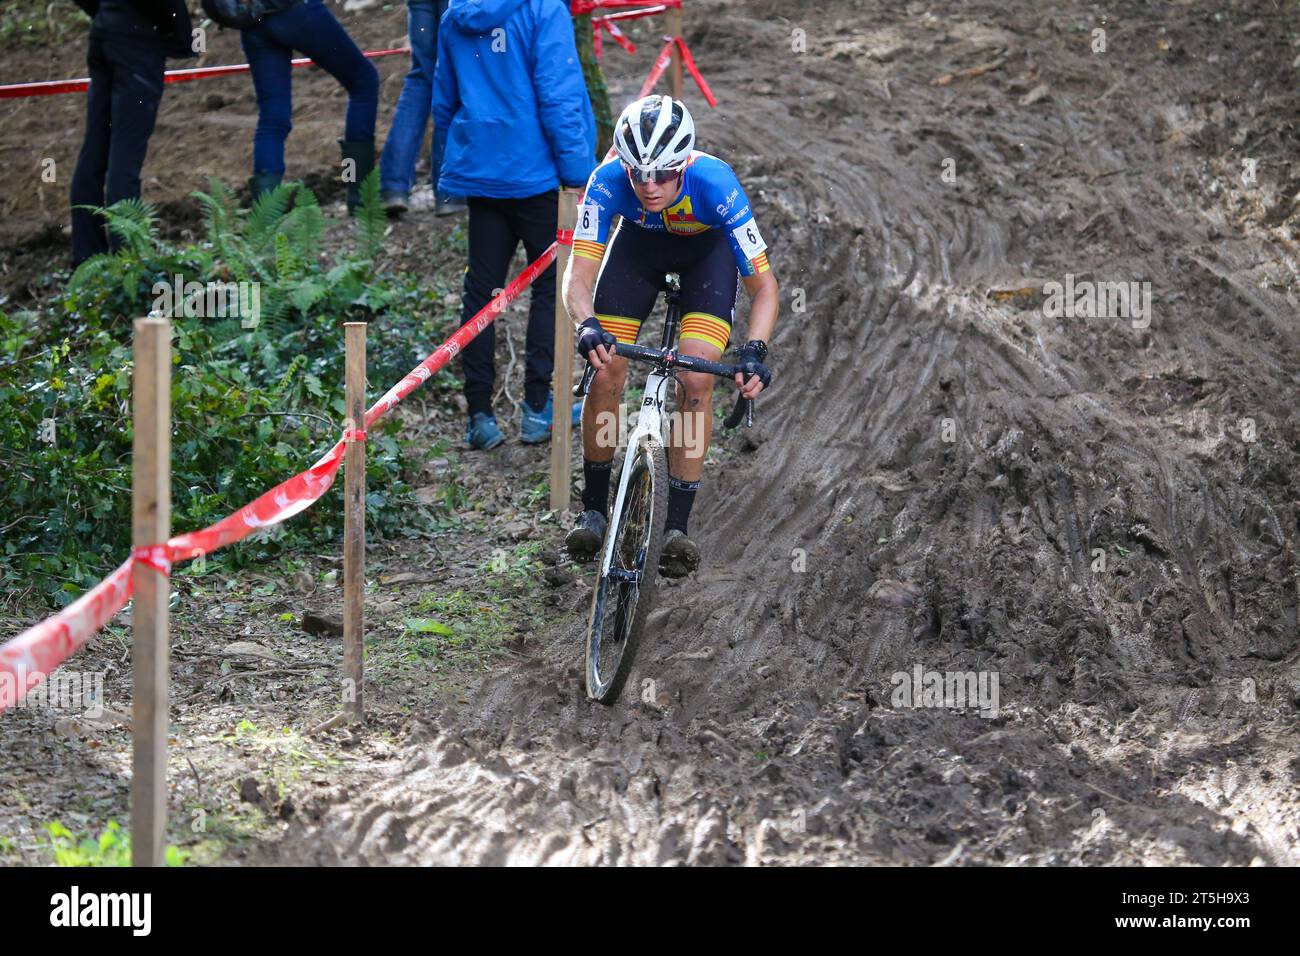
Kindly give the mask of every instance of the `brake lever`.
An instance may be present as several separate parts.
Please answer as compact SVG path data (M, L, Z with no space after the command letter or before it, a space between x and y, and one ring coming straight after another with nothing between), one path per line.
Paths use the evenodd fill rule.
M724 430L735 428L744 417L746 428L751 428L753 424L753 400L746 398L742 395L738 395L736 404L730 414L723 423Z
M597 370L587 362L581 382L573 390L573 397L578 398L586 397ZM606 331L603 337L602 343L608 350L611 355L618 355L618 345L616 337Z
M731 429L738 426L743 416L746 428L752 428L754 404L753 399L744 398L743 394L738 394L736 404L733 410L723 423L724 429ZM754 374L748 370L750 362L736 367L736 373L746 375Z

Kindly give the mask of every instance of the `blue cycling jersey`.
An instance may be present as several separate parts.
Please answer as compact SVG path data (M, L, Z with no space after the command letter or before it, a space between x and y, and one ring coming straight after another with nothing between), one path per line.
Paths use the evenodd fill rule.
M766 243L759 232L749 201L734 172L727 163L707 153L693 151L684 170L681 191L674 203L660 212L647 212L641 205L621 161L614 153L592 172L580 203L574 237L574 255L600 262L603 258L615 215L643 229L666 232L686 237L712 229L724 229L741 276L750 276L769 271Z

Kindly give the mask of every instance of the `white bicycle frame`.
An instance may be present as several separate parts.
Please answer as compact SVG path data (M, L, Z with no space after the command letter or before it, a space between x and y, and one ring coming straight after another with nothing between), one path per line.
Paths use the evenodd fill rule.
M621 469L617 493L611 513L616 521L621 514L632 467L643 441L665 445L663 429L665 419L663 411L665 393L671 377L664 371L654 368L647 377L643 399L635 426L629 436ZM599 572L602 577L608 572L612 558L617 535L606 533ZM662 520L662 516L654 516L654 520ZM657 569L648 569L651 574Z

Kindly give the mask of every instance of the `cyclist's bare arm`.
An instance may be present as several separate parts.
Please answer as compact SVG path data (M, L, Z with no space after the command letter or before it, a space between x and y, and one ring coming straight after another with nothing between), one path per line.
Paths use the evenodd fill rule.
M564 304L571 320L578 326L589 317L594 316L594 289L600 266L598 262L581 256L570 255L562 284ZM599 371L609 363L612 353L604 345L598 345L590 352L590 364Z
M748 328L748 339L769 342L777 321L779 310L779 287L773 271L769 270L752 276L742 276L741 280L751 300ZM743 396L752 399L762 391L764 385L756 374L746 385L743 381L743 376L738 373L735 378Z

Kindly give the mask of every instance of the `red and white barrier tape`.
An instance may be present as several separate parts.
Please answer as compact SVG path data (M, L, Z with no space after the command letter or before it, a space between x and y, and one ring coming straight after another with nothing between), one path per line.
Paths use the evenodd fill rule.
M645 7L648 0L571 0L570 8L571 14L575 16L587 14L599 10L614 10ZM682 8L682 0L652 0L659 6L665 8Z
M679 49L683 64L696 82L710 107L716 107L717 102L708 85L699 71L682 37L665 37L666 43L636 97L639 99L649 95L655 84L671 61L671 55L674 45Z
M0 85L0 99L60 94L86 91L91 83L87 77L79 79ZM216 76L221 76L244 72L250 69L248 63L165 71L164 83L178 83ZM410 53L410 47L363 52L364 57L373 58ZM296 58L290 61L293 68L317 65L309 58Z
M668 9L670 5L665 3L659 3L648 7L611 13L593 18L593 22L599 22L607 24L615 20L636 19L659 14ZM680 6L679 3L671 6Z
M88 639L123 608L131 596L134 558L129 558L105 579L58 614L34 626L0 647L0 712L13 705L65 660L84 646Z
M607 22L606 18L594 18L593 23L593 45L596 58L600 60L603 54L603 32L608 32L612 38L629 54L635 54L636 46L615 24Z
M367 431L401 401L440 370L554 262L560 241L567 236L571 244L572 232L559 231L557 241L437 349L365 412L365 429L349 429L313 466L272 488L251 503L206 528L171 538L168 542L135 549L130 558L105 579L65 609L0 646L0 713L12 705L84 644L125 606L132 593L132 568L138 562L168 576L173 565L205 555L242 539L260 528L273 526L305 510L329 489L342 462L345 445L349 440L365 440Z

